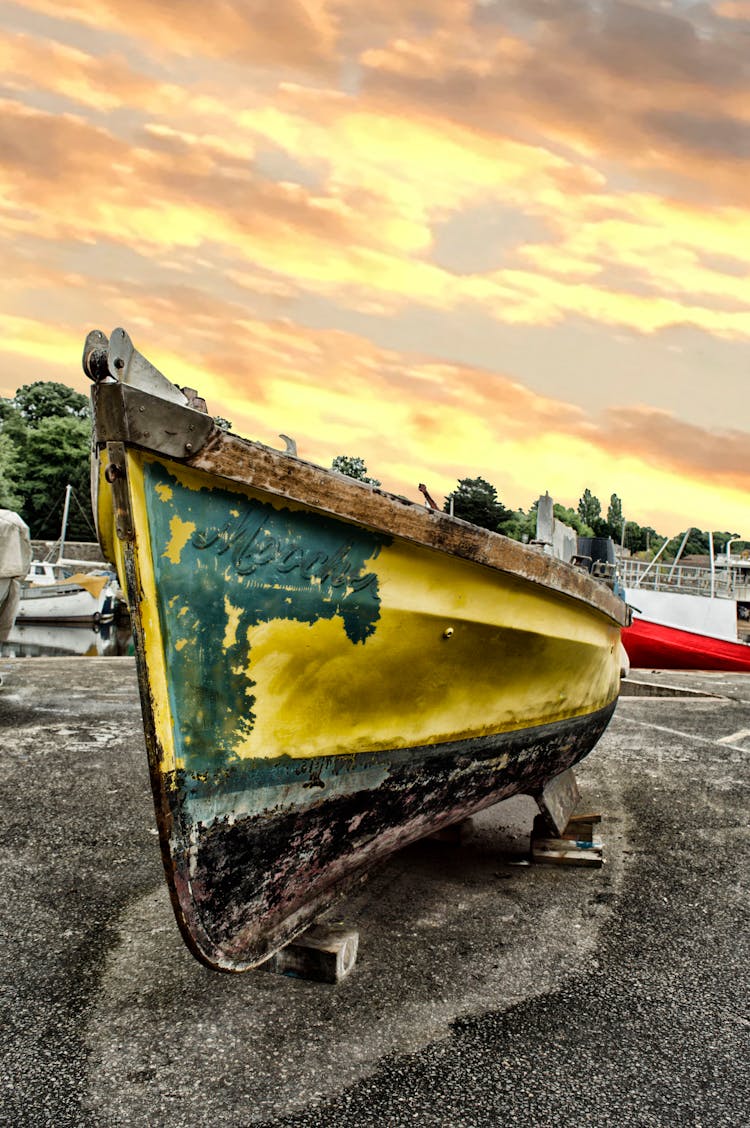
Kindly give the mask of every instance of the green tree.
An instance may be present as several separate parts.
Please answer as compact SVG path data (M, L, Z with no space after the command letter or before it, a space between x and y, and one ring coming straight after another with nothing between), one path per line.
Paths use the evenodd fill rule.
M91 429L89 420L68 414L40 420L32 429L26 451L24 465L24 503L20 512L36 539L54 539L59 536L66 485L72 485L76 502L71 508L67 534L69 539L92 540L94 535L94 527L90 504L89 468Z
M535 504L527 513L521 508L513 512L508 520L504 523L502 531L504 535L516 540L526 542L533 540L536 534L537 514Z
M597 528L595 523L601 519L601 504L598 498L591 493L590 489L586 488L582 496L578 501L577 512L583 523L593 529Z
M644 552L650 550L659 539L654 529L650 526L642 527L636 522L628 520L625 527L624 545L633 553Z
M342 455L337 455L332 462L332 469L360 481L362 481L374 486L380 486L382 482L367 475L367 466L362 458L354 456Z
M683 556L694 555L702 555L706 556L710 554L709 532L692 528L683 552ZM718 531L712 531L714 553L724 552L727 541L739 534ZM684 532L675 541L674 551L676 552ZM665 551L670 552L672 545Z
M28 428L26 422L12 400L0 398L0 506L20 512L22 508L24 494L23 485L25 474L24 470Z
M0 431L0 508L17 511L21 508L22 502L18 478L19 469L16 448L10 436Z
M624 520L621 500L617 494L613 493L610 498L607 514L607 524L609 529L609 533L614 539L619 540L622 538L623 530L623 520Z
M514 520L515 514L498 500L496 488L481 477L460 479L456 489L445 499L444 510L449 512L453 500L453 514L457 517L493 531L500 531L501 527Z
M578 512L571 507L566 507L559 503L553 503L553 513L555 518L565 524L574 529L578 535L592 537L593 531L590 526L585 523Z
M71 417L85 420L89 415L89 401L87 397L60 383L49 381L37 381L17 389L13 402L25 421L34 426L44 420L56 417Z
M714 548L715 552L726 552L726 545L729 540L740 537L740 534L734 533L730 533L726 531L714 531L713 535L714 541ZM737 545L741 544L740 540Z
M0 398L0 432L4 434L9 438L20 457L25 449L28 431L28 425L20 411L16 406L13 400Z

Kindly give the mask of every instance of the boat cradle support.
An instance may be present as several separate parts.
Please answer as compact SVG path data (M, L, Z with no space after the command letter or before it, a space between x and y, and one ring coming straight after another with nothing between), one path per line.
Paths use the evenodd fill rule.
M573 769L569 768L547 782L541 790L534 795L544 821L550 831L559 835L563 833L580 800L580 794Z

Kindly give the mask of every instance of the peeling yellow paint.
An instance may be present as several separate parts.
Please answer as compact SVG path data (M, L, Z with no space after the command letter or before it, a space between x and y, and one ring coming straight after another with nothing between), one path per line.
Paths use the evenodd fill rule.
M171 539L162 555L168 559L174 564L179 564L182 550L196 529L195 523L183 521L179 516L175 515L170 521Z
M224 597L224 608L227 615L227 623L223 643L224 647L228 649L236 644L237 640L237 632L242 612L242 608L233 606L227 596Z
M180 651L187 645L188 639L179 639L175 644L175 650Z
M161 772L170 772L183 765L181 756L179 763L175 751L174 728L169 701L165 666L163 660L163 643L159 620L157 595L154 582L143 474L144 455L130 450L127 456L128 473L127 478L130 485L134 524L140 531L135 541L136 590L141 596L137 604L142 633L145 663L149 671L149 702L156 738L156 750ZM122 557L122 542L115 536L114 541L120 560L120 575L124 576ZM107 512L99 512L100 527ZM106 490L107 495L111 496L111 490ZM112 513L109 520L115 521Z
M162 501L165 502L173 498L173 491L171 487L163 483L156 486L156 492Z
M384 597L376 632L364 646L353 646L338 620L279 620L248 626L243 611L222 596L225 630L215 643L231 650L232 675L241 679L237 688L237 715L252 711L254 720L232 742L232 758L312 757L399 748L457 739L457 735L512 731L530 720L541 724L576 716L612 700L619 687L619 665L611 659L618 631L604 617L582 614L575 600L560 601L553 594L467 563L397 541L378 558L378 577ZM135 513L146 532L136 542L137 581L143 589L141 615L157 742L164 750L163 772L186 766L194 753L182 729L176 749L168 685L170 675L162 638L146 514L141 455L129 456ZM178 519L169 523L167 558L179 560L193 527ZM180 650L192 640L191 623L197 608L185 606L175 633ZM446 622L456 626L449 647L442 640ZM169 464L169 472L192 481L187 470ZM196 730L204 723L199 700L195 701ZM561 685L569 696L560 702Z

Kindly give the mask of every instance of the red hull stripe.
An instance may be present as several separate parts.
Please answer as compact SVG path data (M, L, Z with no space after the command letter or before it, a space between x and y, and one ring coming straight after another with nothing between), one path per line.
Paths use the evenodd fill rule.
M656 624L640 618L634 619L631 626L622 630L622 639L632 667L649 667L659 669L688 669L738 671L750 672L750 645L711 637Z

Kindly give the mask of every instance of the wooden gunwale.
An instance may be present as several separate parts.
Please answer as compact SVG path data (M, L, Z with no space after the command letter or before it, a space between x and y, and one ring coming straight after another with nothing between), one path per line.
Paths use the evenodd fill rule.
M164 400L125 384L111 383L94 386L94 404L97 427L98 448L113 442L158 454L210 475L257 489L349 522L441 552L463 558L541 586L591 607L622 627L631 622L628 606L599 580L537 549L386 491L213 426L208 432L205 413ZM138 419L158 418L156 432L166 436L162 444L152 432L133 426L127 410L137 404ZM186 436L182 458L173 448L176 436ZM192 454L198 432L206 436Z
M601 582L541 551L410 500L328 470L259 443L217 430L195 456L183 461L192 468L282 497L343 519L437 551L457 556L545 587L593 608L621 626L627 626L630 620L627 605Z

